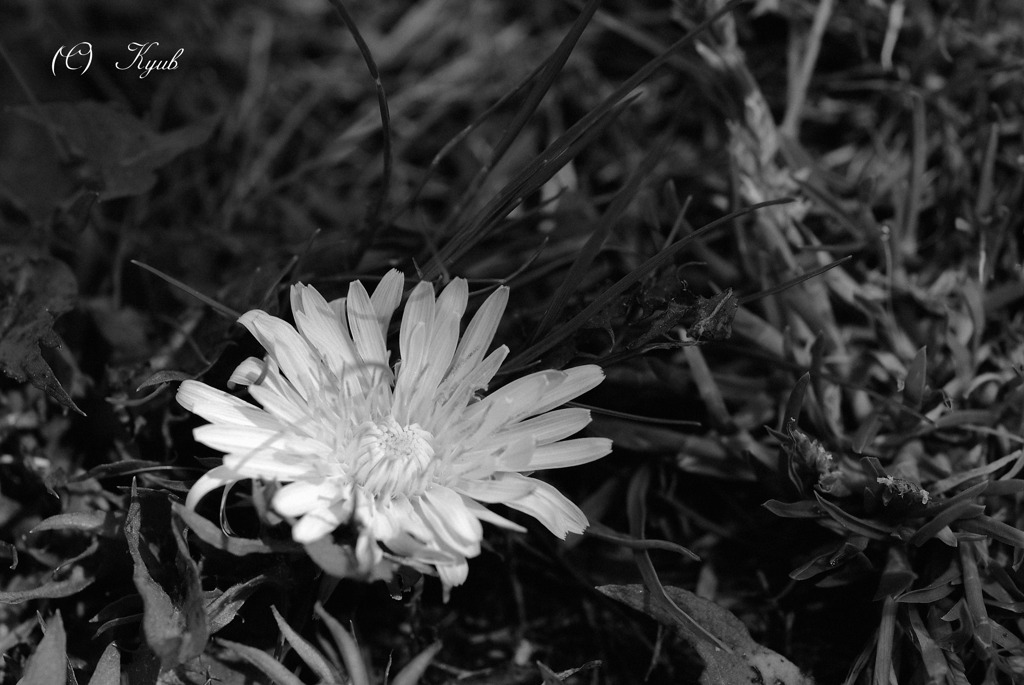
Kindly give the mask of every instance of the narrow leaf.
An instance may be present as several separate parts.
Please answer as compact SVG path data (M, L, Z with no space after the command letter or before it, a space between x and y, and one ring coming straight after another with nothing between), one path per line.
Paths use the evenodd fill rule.
M341 677L327 660L314 646L299 635L282 617L276 607L272 605L271 610L275 620L284 638L311 670L319 676L322 681L330 683L340 681Z
M0 250L0 371L19 382L28 381L45 392L62 405L80 414L84 415L64 389L41 354L40 345L55 347L60 346L60 339L52 328L56 318L74 307L77 296L77 281L67 264L32 249L2 246Z
M943 529L958 520L980 516L985 510L984 506L966 499L958 502L940 512L920 527L910 538L908 542L913 545L920 546L935 536Z
M24 590L0 592L0 603L11 604L17 604L36 599L53 599L72 596L80 592L96 581L95 577L88 575L82 566L74 566L66 578L49 582L35 588Z
M44 631L44 636L29 659L25 667L24 674L18 685L60 685L67 682L68 664L66 649L67 638L59 610L47 621Z
M815 496L819 505L823 511L845 528L853 532L875 539L884 539L892 533L893 527L885 524L860 518L846 512L838 506L823 498L819 493L815 492Z
M975 518L962 520L957 522L957 528L963 531L985 535L1017 548L1024 548L1024 532L1019 529L985 515L981 515Z
M232 586L217 596L206 604L206 610L211 634L215 633L228 625L235 617L245 602L259 586L274 580L266 574L261 574L255 577Z
M767 501L762 505L777 516L785 518L820 518L824 515L816 503L809 501L800 501L792 503L787 503L772 499Z
M121 674L120 651L113 642L108 644L98 661L92 676L89 681L88 685L120 685L121 679Z
M909 369L904 383L903 400L906 406L916 411L921 409L925 387L927 368L927 348L923 347L918 350Z
M425 672L436 655L442 648L442 642L436 642L417 655L391 680L391 685L416 685Z
M810 381L810 373L808 372L801 376L796 383L790 393L782 419L782 427L789 426L791 422L795 422L799 421L800 416L807 388Z
M733 220L762 208L792 202L788 197L756 204L745 209L730 213L706 225L662 250L615 283L569 321L555 329L541 341L533 345L510 361L506 373L527 364L556 346L567 338L649 273L671 261L675 256L692 242L729 225Z
M256 648L240 643L227 640L219 639L219 643L230 649L264 673L268 678L277 685L304 685L300 679L292 673L282 664L265 652Z
M371 681L364 661L361 652L355 639L342 625L339 621L325 611L318 601L314 607L315 613L323 620L334 641L341 655L349 676L352 685L370 685Z
M157 276L169 284L174 286L209 306L215 311L231 321L237 321L241 314L209 297L181 281L155 268L136 260L131 260L131 263Z
M636 196L640 185L664 154L669 142L669 138L663 138L649 151L633 171L626 183L616 194L613 200L599 220L587 241L579 251L564 279L549 300L548 306L541 319L533 336L534 341L540 339L554 324L559 318L569 298L584 279L593 262L619 219ZM589 3L596 9L597 2Z

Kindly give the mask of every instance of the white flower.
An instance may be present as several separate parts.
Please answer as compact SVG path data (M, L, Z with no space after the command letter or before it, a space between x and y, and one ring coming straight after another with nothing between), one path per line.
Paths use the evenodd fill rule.
M256 309L238 319L268 351L266 361L250 357L237 368L229 382L244 385L260 407L196 381L183 381L176 398L185 408L211 422L194 430L198 442L225 453L223 463L196 481L186 500L191 508L211 490L248 478L284 482L271 501L276 512L293 522L293 539L309 545L348 523L359 534L354 553L364 576L386 576L399 562L440 576L446 590L466 580L469 559L481 553L482 521L518 531L524 529L482 505L500 503L533 516L557 536L582 532L588 524L582 511L550 485L522 473L595 461L610 452L611 441L601 438L566 439L590 423L589 411L578 408L555 409L599 384L604 374L594 365L529 374L480 399L509 351L504 345L486 354L507 303L508 288L499 288L484 302L460 339L460 323L469 299L466 281L455 278L436 299L431 283L419 282L406 303L399 336L401 360L390 369L386 338L389 323L401 300L404 277L392 269L370 297L360 282L351 283L347 299L328 303L312 286L292 285L291 303L296 326Z

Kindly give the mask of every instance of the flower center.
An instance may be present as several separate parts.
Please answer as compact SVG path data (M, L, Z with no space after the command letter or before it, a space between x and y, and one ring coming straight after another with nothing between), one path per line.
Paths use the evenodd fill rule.
M401 426L393 417L389 416L381 421L367 421L360 425L358 431L357 453L352 477L370 493L384 499L389 499L397 495L411 495L425 486L434 451L431 445L432 435L417 424Z

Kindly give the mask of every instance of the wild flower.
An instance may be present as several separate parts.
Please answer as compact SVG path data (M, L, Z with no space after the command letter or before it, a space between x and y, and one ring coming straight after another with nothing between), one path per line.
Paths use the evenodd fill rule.
M552 486L525 473L586 463L610 453L611 441L593 437L569 439L591 421L586 408L557 408L600 384L604 374L594 365L530 374L482 396L509 352L504 344L487 354L508 300L508 288L500 287L486 299L460 338L460 323L469 302L466 280L453 279L435 300L433 284L421 281L412 291L404 309L399 334L400 361L391 366L386 341L391 318L401 302L404 276L392 269L370 295L358 280L350 285L347 299L328 302L311 286L296 284L290 290L295 326L258 309L247 312L238 319L267 351L266 359L248 358L234 371L229 383L243 385L259 406L197 381L183 381L176 397L183 407L211 422L194 430L196 441L225 453L222 464L201 477L190 490L185 504L192 508L210 491L250 478L283 483L270 500L274 510L291 523L293 540L309 545L345 526L354 536L355 576L386 579L401 564L439 576L446 591L467 579L468 560L480 554L484 521L519 532L525 529L483 505L500 503L534 517L558 537L582 532L588 524L582 511Z

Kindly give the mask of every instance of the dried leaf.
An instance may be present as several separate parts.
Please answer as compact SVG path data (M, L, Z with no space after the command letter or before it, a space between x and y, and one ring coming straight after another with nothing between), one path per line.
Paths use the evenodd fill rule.
M774 683L778 685L810 685L814 682L786 658L752 640L745 625L728 611L681 588L665 587L669 598L730 648L732 654L714 647L707 641L698 641L694 645L706 665L700 681L703 685L733 685L737 683L755 682ZM607 585L596 588L602 593L649 615L665 625L689 630L688 626L678 624L674 616L650 600L642 585Z
M77 284L71 270L62 262L27 247L0 247L0 370L18 382L28 381L46 392L63 406L82 413L58 381L40 352L40 343L49 347L59 346L61 340L52 329L55 319L73 308L77 295Z
M148 645L160 659L161 671L166 670L197 657L203 652L209 633L205 610L202 603L202 591L197 567L189 556L178 526L180 519L175 519L172 526L177 552L175 563L176 579L176 596L172 597L152 575L145 556L153 557L142 535L143 504L133 483L132 498L125 524L125 533L134 566L133 581L142 598L144 609L143 627Z

